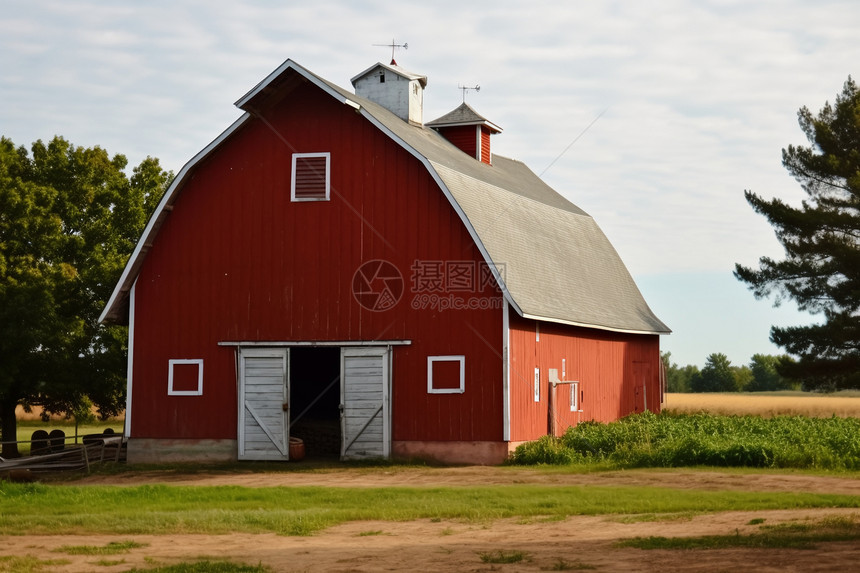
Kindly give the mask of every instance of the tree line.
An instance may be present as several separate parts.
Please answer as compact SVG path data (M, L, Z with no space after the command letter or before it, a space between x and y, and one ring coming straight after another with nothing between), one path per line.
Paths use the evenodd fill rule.
M786 390L828 390L803 381L787 377L782 374L787 364L793 363L795 359L787 355L778 356L759 354L752 355L749 363L744 365L733 365L726 355L721 353L713 353L707 357L704 367L700 369L694 365L679 366L671 361L671 352L660 352L666 374L667 391L680 393L695 392L762 392Z

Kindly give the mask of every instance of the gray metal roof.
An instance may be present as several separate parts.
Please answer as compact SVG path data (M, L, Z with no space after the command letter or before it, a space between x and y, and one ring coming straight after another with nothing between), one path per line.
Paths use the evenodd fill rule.
M236 103L238 107L253 112L255 98L263 97L290 73L298 73L344 104L354 107L367 119L424 164L455 209L489 265L496 269L496 277L508 301L517 312L528 318L622 332L667 334L671 331L650 309L618 254L592 217L548 186L521 162L495 155L492 167L462 152L433 129L408 123L386 109L322 79L294 62L288 60ZM182 169L151 220L102 315L102 320L119 320L127 307L127 296L148 247L158 230L167 206L173 202L184 178L192 172L195 165L252 116L247 113Z

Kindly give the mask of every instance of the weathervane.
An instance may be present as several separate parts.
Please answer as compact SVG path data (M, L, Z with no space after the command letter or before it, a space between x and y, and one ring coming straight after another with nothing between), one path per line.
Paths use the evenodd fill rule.
M392 55L391 60L391 65L397 65L394 57L396 48L397 49L401 48L407 51L408 47L408 43L396 44L393 38L391 44L373 44L373 46L384 47L390 47Z
M458 89L462 90L463 94L462 92L463 103L465 103L465 99L466 93L469 90L473 90L479 93L480 89L480 85L476 85L472 87L466 86L462 86L458 84Z

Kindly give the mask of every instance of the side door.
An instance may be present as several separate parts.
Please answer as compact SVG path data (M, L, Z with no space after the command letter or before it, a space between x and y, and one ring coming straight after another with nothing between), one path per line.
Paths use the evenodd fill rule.
M289 348L239 348L239 377L238 400L239 406L238 427L238 459L243 460L289 460L289 409L288 405L289 389Z
M649 399L654 400L653 396L649 397L647 393L648 385L651 378L651 363L635 361L633 363L634 391L634 413L639 413L650 410L648 404ZM659 396L656 398L659 400Z
M377 458L387 458L390 454L390 401L389 397L390 379L389 368L390 352L389 348L368 347L356 347L341 349L341 433L342 437L341 460Z

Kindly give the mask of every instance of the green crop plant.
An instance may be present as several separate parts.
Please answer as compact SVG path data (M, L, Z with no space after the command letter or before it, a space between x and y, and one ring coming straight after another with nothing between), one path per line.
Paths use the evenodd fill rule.
M771 418L750 415L742 416L724 416L708 414L662 414L644 413L626 417L612 423L585 422L570 428L559 438L545 437L518 447L509 460L513 464L596 464L617 468L707 466L843 470L860 470L860 418L813 418L802 416L779 416Z

